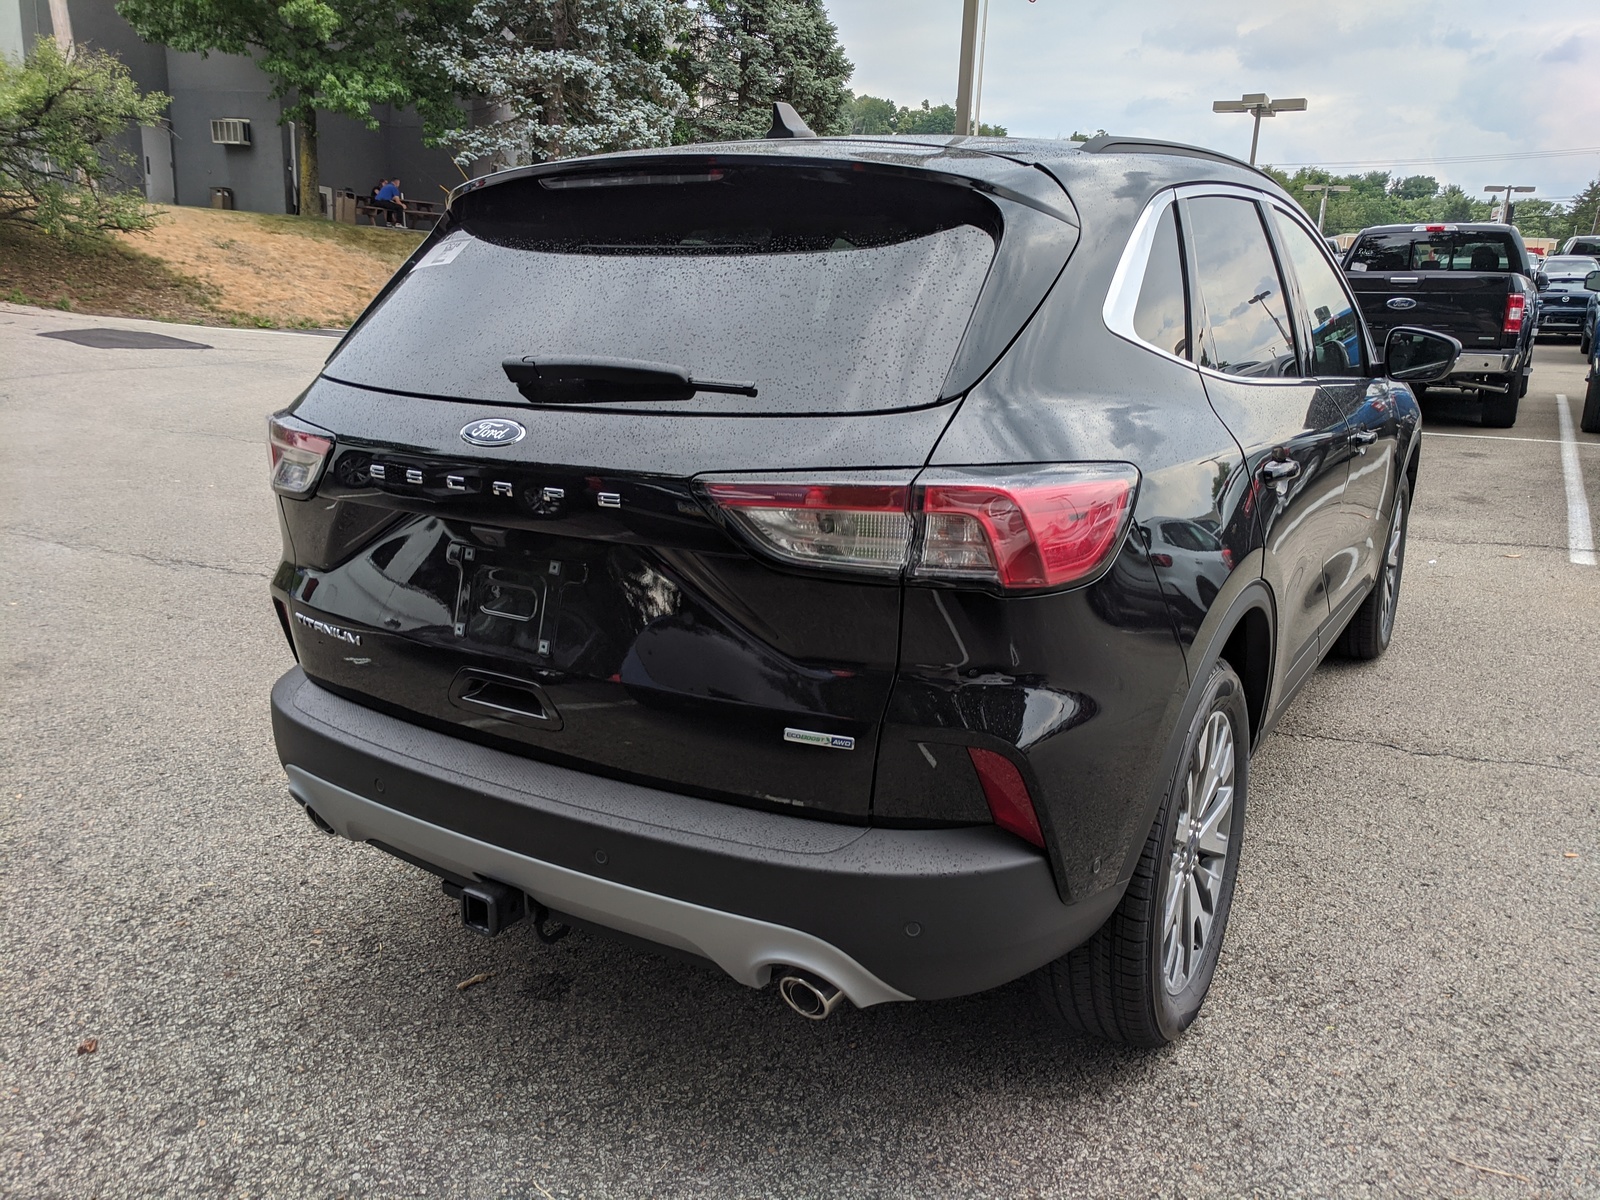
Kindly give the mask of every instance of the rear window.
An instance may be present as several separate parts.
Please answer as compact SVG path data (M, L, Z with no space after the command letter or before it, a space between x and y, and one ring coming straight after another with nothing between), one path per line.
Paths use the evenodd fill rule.
M345 342L325 369L330 378L412 394L521 404L501 365L506 358L619 358L680 366L695 379L753 382L756 396L699 393L689 400L626 402L651 411L851 412L912 407L936 402L993 260L1002 227L997 207L967 186L858 165L719 165L690 162L668 167L619 164L604 172L526 177L468 193L457 201L454 224Z
M1586 256L1559 256L1546 259L1542 269L1549 275L1559 274L1580 275L1600 269L1600 260Z
M1520 257L1514 240L1507 234L1444 232L1397 232L1364 236L1354 247L1347 268L1352 271L1409 272L1444 270L1511 273L1519 270Z

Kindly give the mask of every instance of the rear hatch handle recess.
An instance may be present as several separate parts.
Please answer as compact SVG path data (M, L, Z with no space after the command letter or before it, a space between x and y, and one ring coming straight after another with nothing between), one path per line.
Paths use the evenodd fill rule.
M693 378L685 367L674 364L608 357L581 356L549 357L522 356L503 359L502 369L526 400L537 403L588 403L621 400L688 400L700 391L756 397L757 391L754 381L724 381Z

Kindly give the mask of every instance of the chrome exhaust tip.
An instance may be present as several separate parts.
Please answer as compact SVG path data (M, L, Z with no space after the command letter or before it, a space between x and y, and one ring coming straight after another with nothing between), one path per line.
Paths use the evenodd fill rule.
M326 834L337 836L337 832L333 826L316 812L310 805L306 804L304 808L309 819L319 830Z
M778 981L778 991L785 1003L796 1012L807 1019L821 1021L831 1015L845 1000L844 993L832 984L808 973L791 970L783 974Z

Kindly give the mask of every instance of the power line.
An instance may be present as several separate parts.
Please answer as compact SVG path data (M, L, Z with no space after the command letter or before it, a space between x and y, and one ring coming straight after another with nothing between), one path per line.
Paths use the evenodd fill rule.
M1278 167L1325 167L1340 166L1353 167L1368 166L1372 167L1514 161L1553 158L1578 157L1600 153L1600 147L1589 147L1530 152L1513 152L1502 154L1431 157L1387 160L1358 160L1276 163L1271 165Z

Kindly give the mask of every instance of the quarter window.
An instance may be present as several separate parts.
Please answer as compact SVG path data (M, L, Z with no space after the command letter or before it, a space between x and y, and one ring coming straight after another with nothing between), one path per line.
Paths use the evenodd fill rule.
M1352 376L1362 374L1361 327L1349 295L1334 269L1308 233L1296 222L1274 209L1272 214L1280 239L1298 281L1311 329L1311 357L1313 374L1320 376Z
M1205 196L1188 201L1185 216L1199 294L1203 301L1208 334L1201 344L1200 364L1227 374L1249 377L1294 377L1299 373L1284 289L1256 203L1232 197Z
M1134 329L1140 339L1166 352L1181 358L1189 357L1187 308L1174 205L1169 205L1158 222L1133 318Z

